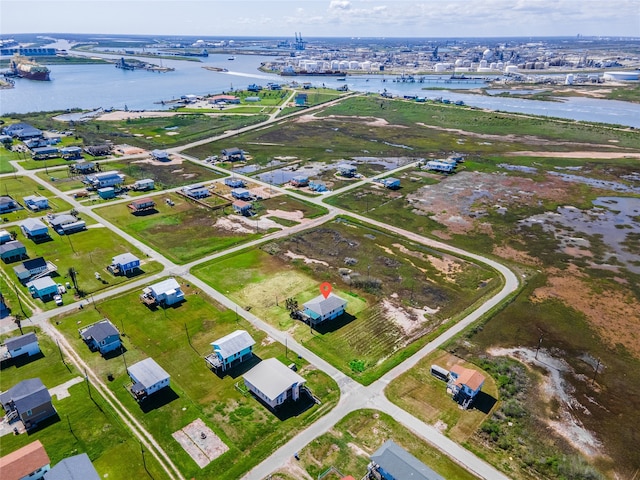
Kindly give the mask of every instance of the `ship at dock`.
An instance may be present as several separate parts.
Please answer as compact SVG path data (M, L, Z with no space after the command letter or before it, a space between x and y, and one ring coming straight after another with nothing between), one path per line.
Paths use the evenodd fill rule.
M50 70L45 66L39 64L34 61L19 55L14 55L11 60L10 65L11 74L20 78L41 81L50 81Z
M342 71L336 70L315 70L295 69L292 67L285 67L279 74L282 76L323 76L342 77L346 77L347 73Z

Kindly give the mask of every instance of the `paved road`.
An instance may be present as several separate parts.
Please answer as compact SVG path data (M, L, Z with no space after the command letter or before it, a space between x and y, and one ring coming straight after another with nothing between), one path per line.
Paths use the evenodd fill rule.
M286 343L291 351L303 357L316 367L331 376L339 385L341 396L337 407L292 439L246 475L245 479L263 479L292 458L293 454L314 439L326 432L348 413L363 408L371 408L386 412L415 433L429 442L481 478L503 480L507 477L433 428L394 405L384 395L384 389L391 381L415 365L423 358L502 301L518 287L518 279L510 270L495 261L395 227L323 203L324 198L356 188L373 179L357 181L324 197L310 198L289 190L262 183L263 186L327 208L330 213L305 223L267 235L261 238L183 265L176 264L93 212L93 207L83 205L54 186L37 177L36 171L26 171L16 162L14 166L20 175L27 176L66 200L79 212L92 218L131 243L152 259L161 263L165 269L160 273L131 282L94 295L92 299L98 301L132 289L139 288L167 275L178 275L198 287L217 301L238 314L279 342ZM368 387L364 387L294 340L290 335L275 328L245 310L191 274L192 267L215 258L319 225L339 214L348 215L416 242L458 255L468 257L492 267L504 277L504 286L499 292L466 317L401 364L394 368ZM130 429L156 457L171 478L183 478L170 459L149 433L131 415L74 351L63 336L47 322L50 317L78 309L80 301L51 311L38 313L31 320L59 342L64 351L80 370L86 369L91 380ZM177 154L183 150L248 131L263 128L286 117L278 118L274 114L265 122L169 150ZM415 166L409 164L375 177L387 176ZM202 165L228 174L232 172L199 161ZM234 174L254 183L260 183L257 179ZM324 105L307 109L305 113L327 107ZM338 103L340 99L329 103Z

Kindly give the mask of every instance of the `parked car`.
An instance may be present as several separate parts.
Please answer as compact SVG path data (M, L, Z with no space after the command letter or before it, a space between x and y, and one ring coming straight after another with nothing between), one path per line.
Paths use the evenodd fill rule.
M53 300L55 301L56 305L61 306L63 305L63 300L61 295L57 294L58 295L54 295Z

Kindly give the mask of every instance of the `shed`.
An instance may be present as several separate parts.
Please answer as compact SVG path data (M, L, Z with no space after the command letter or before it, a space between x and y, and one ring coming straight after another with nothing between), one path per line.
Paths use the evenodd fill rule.
M44 480L102 480L94 467L86 453L80 454L65 458L60 461L45 474Z
M105 188L101 188L97 189L98 196L102 199L110 199L115 198L116 195L114 187L103 187Z
M302 175L298 175L294 177L293 177L290 182L293 186L299 187L303 187L308 185L309 183L309 178L306 176Z
M7 350L7 353L10 358L15 358L24 355L31 356L36 355L41 352L36 335L32 332L22 335L6 339L4 345Z
M131 392L138 401L142 401L150 395L170 385L170 375L151 358L147 358L132 365L127 368L127 372L133 383L131 387Z
M253 346L256 343L246 330L237 330L211 343L213 349L213 353L204 359L213 367L225 371L230 368L249 359L253 356Z
M210 191L206 186L199 184L195 185L187 186L182 189L183 193L189 197L196 199L204 198L210 196Z
M110 265L110 269L112 273L125 276L139 268L141 263L139 258L132 254L129 252L117 255L112 258L112 264Z
M32 195L23 198L24 203L29 209L33 211L37 211L49 208L49 203L48 198L42 196L36 195Z
M232 206L234 211L239 214L246 216L250 215L252 207L252 204L248 202L241 200L237 200L233 202Z
M147 197L144 198L136 199L131 202L128 206L134 214L140 212L147 211L155 208L156 205L154 199Z
M226 148L221 150L221 154L224 160L231 161L245 161L244 151L236 147Z
M27 283L26 285L29 291L34 298L39 298L44 301L50 300L52 297L58 293L58 288L56 283L48 276L43 276L45 277L38 278Z
M302 106L306 105L308 97L308 95L304 93L298 93L295 97L295 105L298 106Z
M153 179L148 178L146 179L137 180L133 185L133 189L137 191L141 191L152 190L155 188L155 183Z
M271 408L274 409L288 400L297 401L300 397L300 390L305 383L305 379L275 358L269 358L259 363L249 371L243 375L244 384L252 393Z
M0 477L4 480L21 480L25 479L34 480L41 480L50 468L50 460L43 445L40 440L36 440L0 458Z
M176 304L184 300L184 294L181 289L179 283L172 277L151 286L143 292L150 295L157 304L171 305Z
M99 351L102 355L120 348L121 344L120 334L116 327L107 319L104 319L79 330L79 334L92 351Z
M33 428L40 422L56 414L57 413L51 402L51 396L47 389L39 378L34 378L21 381L13 387L0 395L0 401L6 413L10 417L18 418L23 422L26 429L29 430Z
M371 455L371 463L368 470L374 472L375 477L384 480L446 480L397 444L392 440L387 440L382 446Z
M159 161L165 162L170 161L169 153L163 150L155 149L151 151L151 155L154 160Z
M248 189L242 188L231 189L231 194L233 198L240 200L250 200L251 198L251 194Z
M0 245L0 258L7 263L10 263L15 261L20 260L26 256L26 248L21 242L16 240L12 240L7 242Z
M303 304L304 312L310 319L311 324L315 325L327 320L335 319L344 313L347 301L330 292L326 299L323 294L322 294Z
M0 213L7 213L21 208L19 204L11 196L6 195L4 196L0 196Z
M27 218L20 223L20 227L26 237L33 240L38 240L49 236L48 228L43 222L38 219L32 218Z

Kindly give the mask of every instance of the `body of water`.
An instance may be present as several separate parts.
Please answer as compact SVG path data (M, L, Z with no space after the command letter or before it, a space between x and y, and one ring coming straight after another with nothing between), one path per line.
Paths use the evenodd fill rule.
M61 110L71 108L94 109L98 107L135 110L168 108L159 103L189 94L204 95L230 91L234 89L246 89L249 84L256 83L264 85L269 82L286 83L294 81L299 83L308 82L319 87L337 88L346 85L351 90L378 93L386 92L397 96L414 95L430 99L443 98L486 109L630 126L640 128L640 105L625 102L577 97L568 98L561 102L548 102L515 98L486 96L464 93L464 89L477 88L483 84L476 81L450 82L444 76L437 79L430 77L427 83L409 83L393 82L399 77L390 75L370 75L348 76L344 82L335 77L284 77L260 72L258 68L261 62L274 59L267 56L238 55L231 61L228 55L210 55L199 62L140 58L142 60L176 69L170 72L160 73L141 70L129 71L116 68L112 65L50 65L52 82L44 82L16 79L15 88L0 90L0 114ZM206 71L205 66L227 68L228 72ZM448 90L424 90L425 87L444 88ZM119 58L118 55L98 54L108 58Z

